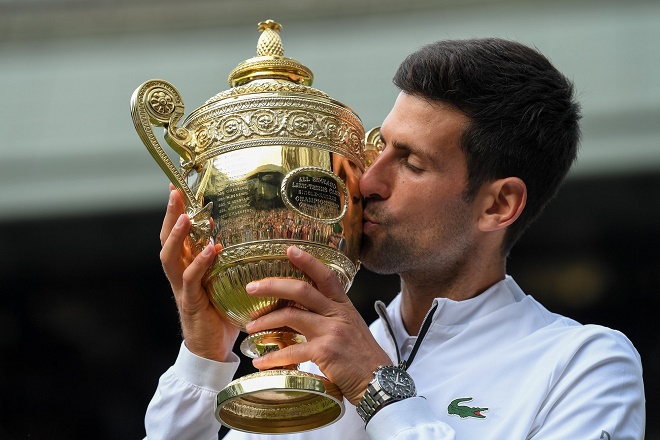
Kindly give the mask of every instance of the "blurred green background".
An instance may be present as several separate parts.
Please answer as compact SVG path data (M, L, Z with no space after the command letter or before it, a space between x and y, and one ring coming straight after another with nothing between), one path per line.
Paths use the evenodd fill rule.
M660 439L660 425L652 415L660 409L660 352L654 324L659 309L660 261L660 85L660 1L353 0L215 1L207 0L0 0L0 378L0 439L84 438L111 439L141 438L143 414L160 374L174 361L180 340L175 307L158 259L160 225L168 193L168 181L139 140L128 111L131 92L147 79L160 78L172 82L184 96L187 114L218 92L227 89L226 76L238 63L256 54L257 22L271 18L283 24L284 53L314 70L315 86L356 110L367 128L380 124L398 94L390 80L400 60L423 44L439 39L496 36L517 40L537 48L574 82L583 108L583 142L579 160L557 198L512 253L508 269L523 288L551 309L586 323L602 324L623 331L640 351L645 370L648 422L646 439ZM398 289L396 277L377 277L362 269L350 294L368 321L374 319L373 299L392 297Z

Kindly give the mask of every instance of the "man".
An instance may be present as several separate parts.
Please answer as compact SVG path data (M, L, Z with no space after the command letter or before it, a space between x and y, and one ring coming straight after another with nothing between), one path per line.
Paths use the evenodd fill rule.
M520 44L495 38L463 41L445 41L428 45L406 58L393 79L401 91L381 130L385 149L361 177L360 189L365 201L361 262L373 272L400 275L401 292L369 329L342 290L340 283L327 267L295 247L288 250L291 261L315 281L317 288L301 281L269 278L246 286L250 295L289 298L308 309L284 308L258 318L247 326L249 333L286 325L307 336L307 342L257 358L253 364L261 369L309 361L340 388L349 404L342 420L323 429L289 437L307 439L643 439L645 415L641 365L638 353L624 335L600 326L584 326L546 310L506 275L505 262L511 247L555 193L577 155L579 108L573 99L573 86L540 53ZM230 381L237 367L237 357L230 351L239 332L213 310L200 283L217 250L211 244L193 260L183 242L191 223L183 213L183 199L173 190L161 233L163 266L173 287L185 340L175 365L163 376L145 417L148 439L214 439L219 426L211 414L216 393ZM382 366L397 366L402 359L408 367L393 370L399 379L413 379L419 398L407 392L380 405L373 403L374 372ZM227 438L269 438L232 431Z

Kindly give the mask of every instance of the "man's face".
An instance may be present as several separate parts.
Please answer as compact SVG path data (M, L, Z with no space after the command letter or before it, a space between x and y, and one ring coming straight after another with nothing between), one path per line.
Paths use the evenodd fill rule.
M467 259L473 254L477 228L472 206L463 197L467 180L466 160L459 144L460 138L469 121L466 116L448 106L430 102L421 98L401 93L391 111L382 124L381 133L385 145L383 151L360 179L360 189L365 201L361 262L369 269L378 273L394 273L416 275L431 281L447 276L457 276Z

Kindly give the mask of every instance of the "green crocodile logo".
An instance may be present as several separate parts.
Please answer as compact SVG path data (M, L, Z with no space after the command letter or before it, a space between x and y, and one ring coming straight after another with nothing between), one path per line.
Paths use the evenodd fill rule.
M470 397L468 398L459 398L454 400L449 404L448 409L448 415L456 415L462 418L472 417L475 418L480 418L482 419L486 417L480 412L489 410L488 408L478 407L462 406L458 404L468 402L474 399Z

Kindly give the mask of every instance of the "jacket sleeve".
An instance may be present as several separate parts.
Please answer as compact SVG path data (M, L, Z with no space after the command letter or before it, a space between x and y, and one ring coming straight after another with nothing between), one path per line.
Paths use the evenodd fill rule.
M220 363L199 357L190 352L183 342L176 362L160 378L156 392L149 405L145 417L146 440L217 440L220 427L214 416L214 403L217 393L230 382L239 365L239 358L233 354L229 362Z
M421 397L414 397L385 406L374 415L367 425L366 430L370 439L375 440L455 440L455 432L450 426L434 417L433 412L425 398Z
M575 438L613 440L643 440L645 433L645 402L641 361L639 355L629 340L620 332L595 326L585 326L590 335L576 348L568 353L569 359L565 362L563 370L557 372L558 377L548 394L528 438L535 440L564 439Z

